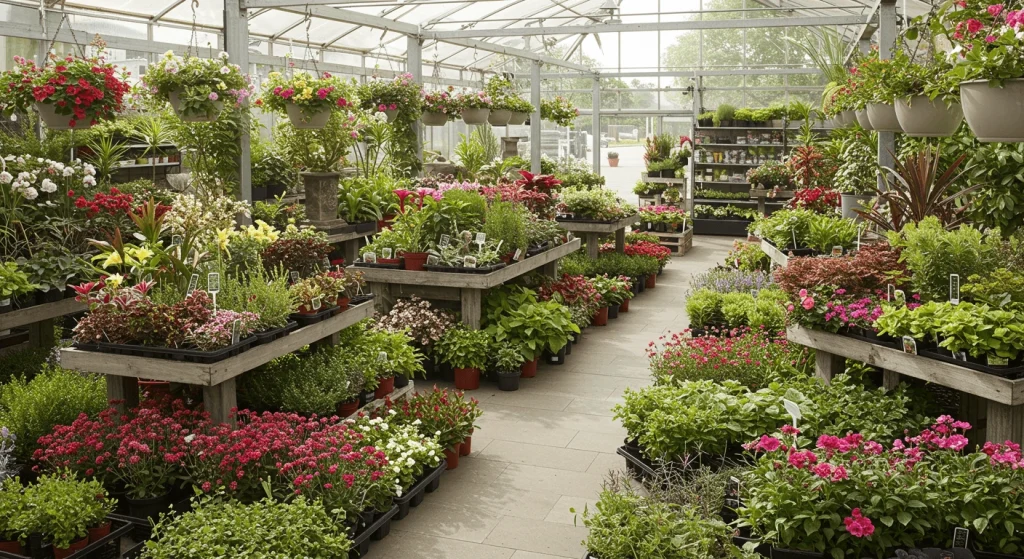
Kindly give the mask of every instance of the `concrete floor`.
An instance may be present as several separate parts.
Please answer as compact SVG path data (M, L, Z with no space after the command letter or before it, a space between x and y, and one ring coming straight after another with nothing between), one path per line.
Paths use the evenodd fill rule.
M722 261L733 240L725 237L695 237L693 251L670 262L654 289L646 291L630 303L630 310L604 327L590 327L563 366L541 365L536 378L522 380L518 392L501 392L490 382L470 394L479 400L484 412L473 440L473 455L461 458L459 467L441 477L441 486L405 519L394 524L390 536L372 545L368 559L549 559L582 557L586 528L574 525L570 507L580 511L597 500L605 474L611 469L624 469L624 460L614 453L625 437L625 430L612 417L611 407L620 401L624 389L650 385L645 353L648 343L669 331L679 331L688 325L684 310L685 294L692 274L701 273Z

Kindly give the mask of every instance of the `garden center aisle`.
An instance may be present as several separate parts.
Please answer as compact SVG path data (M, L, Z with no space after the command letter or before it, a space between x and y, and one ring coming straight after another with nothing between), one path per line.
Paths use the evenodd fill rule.
M646 291L631 302L630 311L609 322L608 327L590 327L563 366L541 365L536 378L522 380L519 392L501 392L490 382L470 394L479 400L484 413L473 439L472 455L442 477L440 489L402 521L394 524L391 536L372 546L368 559L547 559L582 556L586 528L574 526L570 508L580 510L596 501L606 471L624 468L624 460L614 452L623 442L625 431L612 417L611 407L621 400L622 390L650 385L646 354L647 345L665 332L682 330L687 324L684 309L685 293L693 274L704 272L722 261L732 244L732 238L695 237L693 250L685 256L674 258L666 267L655 289Z

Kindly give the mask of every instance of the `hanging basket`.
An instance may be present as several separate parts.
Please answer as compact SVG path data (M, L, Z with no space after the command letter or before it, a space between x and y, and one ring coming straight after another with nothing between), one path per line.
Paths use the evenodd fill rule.
M511 111L504 109L498 109L494 110L491 110L487 118L488 123L494 126L505 126L508 124L511 117Z
M34 105L44 125L51 130L82 130L90 128L92 126L88 120L78 120L73 128L70 125L70 121L75 117L72 115L61 115L56 113L56 108L54 104L36 102Z
M463 109L461 112L462 120L468 125L478 125L486 123L488 120L490 109L484 108L482 109Z
M518 112L512 111L508 124L511 125L523 125L526 121L529 116L529 113L523 112Z
M993 87L985 80L962 82L960 88L963 112L969 126L980 142L1024 142L1024 78L1004 80L1003 87Z
M874 130L869 119L866 109L859 109L855 111L856 121L863 129L868 130Z
M324 109L318 112L310 114L306 112L299 106L293 103L287 103L285 107L287 115L293 127L297 129L321 129L325 127L331 116L331 109Z
M216 121L220 113L223 109L223 102L219 101L215 101L211 103L211 110L203 114L184 114L182 109L178 91L171 91L168 96L169 101L179 119L185 122L211 122Z
M965 117L960 103L955 103L947 106L945 102L938 100L932 100L922 94L906 99L897 99L895 106L896 114L902 128L907 135L913 137L950 137L956 132Z
M448 115L444 113L438 113L424 112L421 116L421 120L425 126L444 126L448 121Z
M836 118L841 127L848 127L853 126L857 122L856 119L855 111L851 110L847 110L839 113Z
M396 119L398 115L399 111L396 109L390 109L383 111L386 114L388 123L393 123Z
M877 131L898 132L903 131L896 114L894 106L890 104L878 103L870 103L867 107L867 115L873 129Z

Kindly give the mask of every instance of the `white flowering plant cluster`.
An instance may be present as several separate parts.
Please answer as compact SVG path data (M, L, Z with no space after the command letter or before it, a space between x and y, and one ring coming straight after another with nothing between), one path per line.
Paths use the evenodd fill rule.
M253 94L255 90L247 74L243 74L239 66L228 62L228 53L222 52L214 59L205 59L192 56L180 57L168 50L157 63L153 64L142 78L142 84L150 94L159 100L166 102L170 100L172 93L178 97L180 115L187 117L192 116L217 114L220 110L221 104L226 102L240 108L245 100Z
M420 424L419 420L411 424L405 425L392 424L391 420L398 414L391 409L387 417L364 417L350 421L354 429L363 434L365 444L383 449L387 456L389 466L397 477L397 493L399 497L423 477L426 473L439 465L442 459L443 451L436 437L424 437L418 430Z
M455 320L451 313L445 310L434 308L429 301L414 296L409 299L399 299L388 314L381 317L378 323L378 328L394 332L405 330L412 340L427 350L442 338L445 332L455 325Z
M249 203L222 196L198 197L188 193L180 193L175 196L172 207L165 216L165 222L169 228L171 234L193 239L192 246L206 247L218 241L218 232L227 229L234 229L236 217L240 215L248 216L252 213Z
M28 201L35 201L41 194L63 194L65 198L74 197L76 189L89 189L96 186L96 170L92 165L77 159L67 164L42 158L37 158L9 155L3 158L0 174L0 182L6 206L8 196L18 196Z

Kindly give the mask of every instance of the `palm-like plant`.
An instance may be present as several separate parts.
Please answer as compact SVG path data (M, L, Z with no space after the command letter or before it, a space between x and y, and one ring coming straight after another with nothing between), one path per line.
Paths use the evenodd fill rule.
M964 214L968 206L960 202L964 196L978 189L981 185L970 186L949 194L970 171L970 169L959 170L968 154L962 154L944 171L939 173L940 155L929 147L896 163L896 169L884 168L883 178L885 189L876 189L877 200L874 206L867 210L855 210L859 215L883 229L900 231L906 223L917 223L929 216L936 216L947 230L962 224L965 218Z
M171 133L170 129L164 126L163 121L157 118L150 117L139 120L136 126L133 136L145 145L144 157L148 156L152 157L151 168L152 173L151 180L156 181L156 169L157 157L160 152L161 146L171 143Z
M93 139L88 142L87 146L91 153L86 158L96 169L98 179L104 184L109 184L111 180L112 175L118 167L120 162L124 157L128 150L127 145L119 142L115 142L111 136L107 135Z
M785 37L795 46L803 52L824 75L828 83L824 89L822 99L827 99L840 87L846 82L850 72L846 69L847 51L847 46L842 37L835 29L823 28L819 31L812 31L818 39L817 43L808 41L804 38Z

